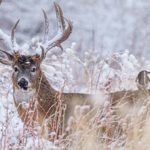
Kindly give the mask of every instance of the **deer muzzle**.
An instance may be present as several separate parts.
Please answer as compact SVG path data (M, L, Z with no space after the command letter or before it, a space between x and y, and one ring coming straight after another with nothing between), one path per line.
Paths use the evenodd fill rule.
M21 78L18 83L19 87L24 90L27 90L28 88L28 82L25 78Z

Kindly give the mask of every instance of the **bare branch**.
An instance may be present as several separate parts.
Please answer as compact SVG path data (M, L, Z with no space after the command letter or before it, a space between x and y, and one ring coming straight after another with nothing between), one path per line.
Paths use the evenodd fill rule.
M4 49L11 50L12 46L10 36L6 34L3 30L0 29L0 47L3 47Z
M15 36L15 34L17 26L20 20L20 18L15 24L13 28L12 27L11 38L12 46L13 50L15 46L15 40L14 42L15 38L14 40Z

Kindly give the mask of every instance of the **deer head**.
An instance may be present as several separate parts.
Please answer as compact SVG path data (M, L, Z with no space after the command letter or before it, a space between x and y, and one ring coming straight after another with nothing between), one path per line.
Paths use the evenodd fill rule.
M49 41L47 37L48 37L49 26L47 16L44 10L43 11L45 22L45 34L43 44L40 46L41 50L41 54L27 55L21 55L19 51L14 51L15 43L14 37L16 28L19 22L19 20L17 21L12 30L11 35L11 39L13 51L13 53L10 53L3 50L0 50L0 61L2 64L9 65L13 68L13 72L12 76L13 84L16 88L24 90L29 90L35 88L36 84L37 81L41 72L40 66L43 60L46 56L49 50L56 46L60 47L62 49L61 43L63 43L69 36L72 31L72 23L63 16L63 13L59 5L55 3L54 3L56 14L57 19L58 21L58 25L59 29L57 34L53 39Z

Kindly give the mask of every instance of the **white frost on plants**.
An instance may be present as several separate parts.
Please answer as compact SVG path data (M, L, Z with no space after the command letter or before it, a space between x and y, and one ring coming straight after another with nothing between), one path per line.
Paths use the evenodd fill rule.
M67 92L95 93L108 92L125 89L128 90L135 90L136 88L135 79L138 73L143 67L143 63L137 60L135 56L131 54L126 49L124 53L115 53L111 55L106 58L101 57L101 60L99 57L95 62L95 55L87 54L91 52L87 52L85 56L80 57L77 52L75 54L74 51L75 51L72 47L68 49L73 52L72 55L68 54L67 50L64 51L63 54L57 55L54 54L50 56L43 62L42 67L49 81L53 87L60 91L64 85L64 91ZM12 69L9 67L0 64L0 70L1 74L0 83L0 99L1 97L0 106L0 120L1 126L0 139L5 134L9 133L5 138L9 141L9 145L13 146L15 149L16 143L19 143L20 138L23 133L24 128L23 124L18 116L16 109L13 102L11 77ZM34 141L25 131L27 139L27 143L25 148L29 149L34 143L36 147L36 142L43 142L43 146L45 146L45 150L50 145L55 149L51 143L41 139L39 140L34 138ZM96 100L100 100L106 108L109 104L101 99L95 97ZM85 106L80 110L81 114L86 112L89 108ZM145 68L148 68L150 62L146 60L146 64ZM145 110L143 109L145 108L141 109L141 113ZM88 56L88 60L84 58ZM73 59L74 57L79 58L77 59ZM86 64L85 67L81 64ZM82 63L77 60L79 59ZM8 126L3 126L6 124Z

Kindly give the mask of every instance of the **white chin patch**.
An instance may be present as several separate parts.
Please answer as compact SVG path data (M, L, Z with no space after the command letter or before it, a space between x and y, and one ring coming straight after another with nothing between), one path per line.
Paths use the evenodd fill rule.
M21 89L15 89L14 92L14 97L15 101L20 103L24 102L28 103L30 100L30 99L34 98L35 94L35 90L33 88L32 90L30 89L25 90Z
M29 65L32 64L28 61L26 61L25 64Z

